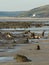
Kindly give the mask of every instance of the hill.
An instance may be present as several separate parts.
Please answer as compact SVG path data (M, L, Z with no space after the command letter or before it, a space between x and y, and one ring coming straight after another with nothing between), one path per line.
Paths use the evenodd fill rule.
M22 17L49 17L49 5L44 5L46 6L41 6L30 10L26 12L22 12L24 13L19 16Z
M28 11L16 11L10 12L4 11L0 11L0 16L4 16L7 17L5 16L10 17L49 17L49 5L45 5L43 6L42 6L32 9Z

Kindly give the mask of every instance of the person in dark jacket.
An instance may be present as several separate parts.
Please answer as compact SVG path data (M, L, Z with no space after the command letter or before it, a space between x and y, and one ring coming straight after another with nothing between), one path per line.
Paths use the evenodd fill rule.
M44 37L45 29L42 33L43 38Z
M40 50L40 46L38 44L37 46L37 50Z

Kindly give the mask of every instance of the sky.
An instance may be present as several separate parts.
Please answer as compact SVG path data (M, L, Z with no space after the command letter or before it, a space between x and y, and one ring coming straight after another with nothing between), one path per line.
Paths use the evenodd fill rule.
M0 11L25 11L38 7L45 5L49 5L49 0L0 0Z

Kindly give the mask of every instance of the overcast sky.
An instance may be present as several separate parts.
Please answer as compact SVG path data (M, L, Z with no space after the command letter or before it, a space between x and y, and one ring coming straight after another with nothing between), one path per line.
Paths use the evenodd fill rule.
M48 5L49 4L49 0L0 0L0 11L20 11L29 10L43 5Z

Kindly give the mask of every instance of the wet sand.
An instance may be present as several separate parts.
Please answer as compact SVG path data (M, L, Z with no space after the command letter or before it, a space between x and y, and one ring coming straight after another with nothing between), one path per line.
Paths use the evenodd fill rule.
M0 62L0 65L49 65L49 41L45 42L45 40L41 41L43 40L39 40L38 44L37 42L32 42L29 44L27 44L23 46L21 46L19 50L14 52L8 53L10 52L0 52L0 56L3 55L1 56L6 56L13 57L13 59L16 54L20 54L25 56L31 60L33 61L29 62L16 62L16 60L9 61L5 62ZM41 50L36 50L37 44L41 45L40 46Z

